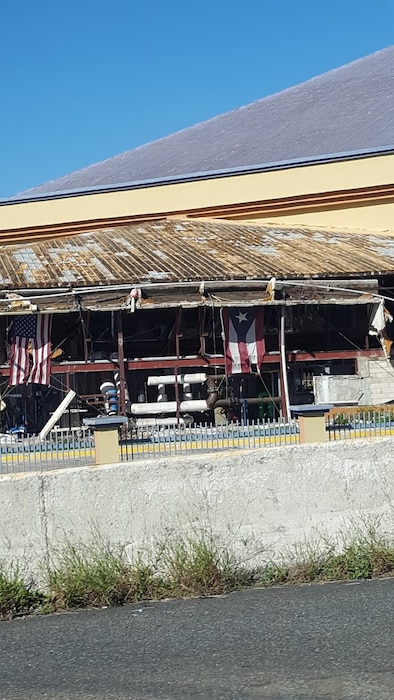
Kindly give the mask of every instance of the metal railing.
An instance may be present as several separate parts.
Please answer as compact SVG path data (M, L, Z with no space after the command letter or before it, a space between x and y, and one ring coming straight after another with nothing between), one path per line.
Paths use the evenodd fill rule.
M44 471L89 465L95 462L94 442L93 436L89 428L82 427L71 430L65 429L53 429L45 439L41 439L37 436L0 435L0 473L5 474L21 472Z
M360 407L359 409L348 410L328 416L326 422L326 426L329 436L329 440L337 440L394 436L394 409L374 409L366 410Z
M220 425L208 424L174 427L175 426L147 427L141 426L133 428L129 437L120 441L121 461L141 459L166 457L171 455L192 454L208 452L222 452L230 450L241 450L292 444L299 443L298 424L295 419L290 420L281 419L273 421L259 421L242 423L232 423Z
M207 424L187 426L134 426L130 423L126 436L122 434L119 441L119 461L156 458L192 454L266 448L299 443L298 420L277 419L223 424ZM70 429L55 429L42 441L38 436L0 435L0 474L54 470L95 464L94 438L90 428L84 427ZM394 436L394 408L365 410L360 407L327 415L326 429L329 441Z

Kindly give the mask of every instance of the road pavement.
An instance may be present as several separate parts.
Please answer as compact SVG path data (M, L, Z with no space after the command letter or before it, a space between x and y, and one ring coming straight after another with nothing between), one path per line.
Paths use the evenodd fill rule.
M33 617L0 623L0 700L157 700L255 700L260 697L275 700L394 700L394 578L348 584L331 584L246 591L222 597L153 603L114 609L83 611L43 617Z

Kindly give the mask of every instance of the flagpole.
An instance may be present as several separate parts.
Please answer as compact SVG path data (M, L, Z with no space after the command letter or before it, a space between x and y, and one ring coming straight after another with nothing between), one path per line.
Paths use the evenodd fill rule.
M284 402L282 400L282 407L284 408L285 416L286 418L290 418L290 412L289 391L288 386L287 365L286 360L285 337L285 308L284 304L281 308L280 337L280 353L281 361L280 365L281 371L282 386Z

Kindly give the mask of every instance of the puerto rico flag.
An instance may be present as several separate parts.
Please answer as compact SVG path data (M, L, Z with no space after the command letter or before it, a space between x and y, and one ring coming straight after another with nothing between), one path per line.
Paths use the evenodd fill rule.
M40 314L36 315L25 315L15 316L13 322L9 386L25 383L33 383L49 385L50 381L50 366L51 344L50 340L52 316L48 314Z
M265 353L265 342L263 332L263 309L260 307L251 307L241 308L223 308L223 319L225 346L225 366L227 374L246 373L253 372L252 365L256 365L258 370L259 369Z

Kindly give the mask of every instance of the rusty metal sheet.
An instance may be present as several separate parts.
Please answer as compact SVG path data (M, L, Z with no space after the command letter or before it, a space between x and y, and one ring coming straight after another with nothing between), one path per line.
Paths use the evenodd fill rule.
M172 285L181 282L208 280L243 280L268 279L273 276L284 279L368 277L394 273L394 234L370 234L359 231L343 231L331 229L277 226L210 220L169 219L164 221L108 228L30 244L1 246L0 251L0 290L23 290L89 287L102 289L109 285L126 284L142 286L157 283Z

